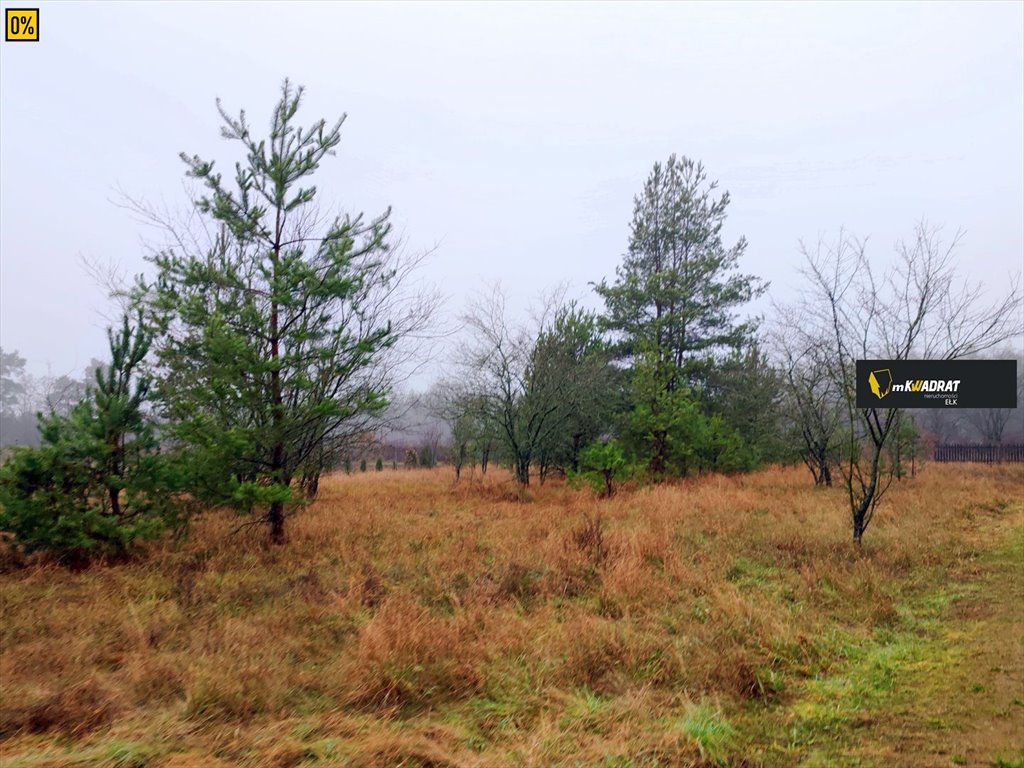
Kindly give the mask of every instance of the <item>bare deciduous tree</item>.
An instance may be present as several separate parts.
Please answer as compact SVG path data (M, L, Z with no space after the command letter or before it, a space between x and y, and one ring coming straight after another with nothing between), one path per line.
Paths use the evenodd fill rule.
M808 289L798 307L801 337L816 342L828 338L820 364L835 386L840 397L843 441L838 464L848 496L854 541L859 544L898 468L884 450L900 424L899 409L856 407L855 363L857 359L954 359L974 356L999 346L1019 333L1019 279L1014 279L1004 297L988 300L981 285L973 285L963 278L954 255L962 237L958 232L949 243L943 243L938 229L923 223L917 227L913 241L898 243L895 262L888 270L878 271L866 257L865 243L842 232L833 244L820 243L813 249L802 245Z
M836 382L828 373L825 359L828 350L827 339L815 339L800 331L799 319L786 309L780 309L782 323L772 332L772 344L781 362L785 392L794 429L801 439L801 458L812 474L815 484L829 487L833 485L832 468L835 462L838 434L841 421L840 397Z

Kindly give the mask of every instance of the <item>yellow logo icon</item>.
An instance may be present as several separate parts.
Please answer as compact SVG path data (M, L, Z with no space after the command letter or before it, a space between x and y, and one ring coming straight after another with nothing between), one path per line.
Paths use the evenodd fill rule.
M5 13L5 41L11 42L20 41L39 41L39 8L6 8Z
M892 376L889 369L881 369L881 370L869 372L868 383L873 394L881 400L890 393L892 388Z

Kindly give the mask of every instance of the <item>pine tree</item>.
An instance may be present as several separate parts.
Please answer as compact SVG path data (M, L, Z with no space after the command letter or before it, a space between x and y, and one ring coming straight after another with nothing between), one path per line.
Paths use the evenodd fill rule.
M402 276L389 241L389 211L369 221L343 214L326 220L315 205L316 189L308 183L323 159L337 148L344 116L331 126L321 119L306 129L295 124L304 91L285 82L266 138L255 138L243 110L235 119L218 103L225 138L241 145L246 159L235 165L233 183L226 182L210 161L182 154L190 175L207 188L195 208L219 233L206 253L164 252L153 258L159 274L141 293L160 330L156 352L163 376L159 389L175 437L195 455L193 485L202 498L246 511L263 507L273 543L283 543L286 505L299 502L302 494L292 487L304 477L307 487L350 437L363 431L386 406L390 371L382 362L411 313L394 323L393 290Z
M541 435L538 443L537 458L540 480L544 481L550 468L557 467L565 473L578 471L581 451L611 426L613 412L620 403L619 372L610 364L611 355L599 332L597 315L571 301L558 309L550 328L541 333L532 352L531 369L536 380L559 388L560 393L550 419L550 428Z
M151 536L166 527L180 522L181 505L176 495L177 477L173 460L161 452L154 428L145 411L151 381L139 371L152 341L140 323L132 328L126 315L119 333L108 332L112 360L96 372L96 382L66 416L55 412L39 416L41 447L17 449L12 460L0 469L0 530L11 531L26 550L46 549L66 560L78 561L97 554L124 554L135 539Z
M724 359L710 372L703 394L704 407L710 414L720 417L724 425L741 436L746 455L742 463L748 468L767 462L783 461L792 457L792 453L783 436L785 432L782 399L785 386L780 372L773 366L766 353L755 342L744 348L737 350Z
M619 357L632 360L640 349L655 353L674 371L666 378L666 387L701 385L716 357L743 346L753 334L753 322L738 322L734 312L766 289L756 277L735 272L747 242L742 236L731 248L723 243L722 231L730 198L727 192L715 197L717 182L709 182L702 164L672 155L664 165L656 162L641 194L635 197L628 251L612 285L603 280L595 289L606 303L605 327L617 335Z

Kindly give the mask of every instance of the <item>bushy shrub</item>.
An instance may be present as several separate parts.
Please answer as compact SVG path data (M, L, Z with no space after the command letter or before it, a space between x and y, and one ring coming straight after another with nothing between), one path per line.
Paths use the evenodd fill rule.
M752 469L757 463L757 456L738 431L719 414L708 414L703 410L697 393L673 383L677 372L673 366L651 354L640 358L634 371L632 386L635 405L624 420L623 439L637 458L646 462L648 474L657 479L670 475L685 476L694 472L715 471L730 472Z
M698 450L700 468L723 472L751 471L757 464L757 459L751 447L745 443L739 432L732 428L718 415L705 418L701 431L702 440Z

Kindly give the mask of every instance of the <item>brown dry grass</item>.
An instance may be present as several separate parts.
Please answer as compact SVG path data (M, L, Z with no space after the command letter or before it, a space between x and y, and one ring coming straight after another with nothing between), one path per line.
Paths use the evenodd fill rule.
M865 688L854 706L880 715L904 682L903 671L931 655L934 632L963 623L973 584L996 572L988 553L1002 550L1024 519L1020 468L934 466L895 487L859 552L849 542L841 492L814 489L798 469L770 469L745 477L714 477L622 493L608 501L555 484L520 492L499 472L454 486L446 470L372 473L325 479L319 501L290 521L288 546L273 548L255 531L231 534L238 521L227 514L207 514L184 544L164 543L136 562L75 573L41 562L1 574L0 757L10 766L413 766L686 765L886 764L851 714L825 729L817 709L837 678ZM1011 721L1024 710L1008 703L1010 724L996 741L971 752L983 761L1021 749L1024 735ZM894 673L876 686L873 655L858 667L857 645L898 655ZM924 715L911 708L889 741L928 730ZM1022 682L1020 654L1001 665L1011 681ZM962 605L930 608L939 593ZM952 598L944 585L964 585Z

